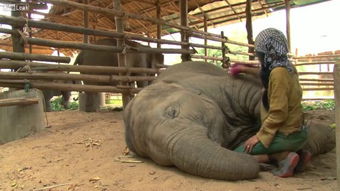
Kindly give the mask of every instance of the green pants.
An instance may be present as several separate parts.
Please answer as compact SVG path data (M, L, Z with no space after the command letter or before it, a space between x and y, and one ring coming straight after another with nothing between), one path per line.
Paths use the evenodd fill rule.
M286 151L296 152L297 151L303 147L307 140L307 128L303 128L303 130L287 135L285 135L281 133L277 133L274 138L272 142L267 149L264 145L260 142L255 145L252 150L249 154L255 155L266 154L271 154L278 153ZM239 152L245 152L244 144L239 145L234 151Z

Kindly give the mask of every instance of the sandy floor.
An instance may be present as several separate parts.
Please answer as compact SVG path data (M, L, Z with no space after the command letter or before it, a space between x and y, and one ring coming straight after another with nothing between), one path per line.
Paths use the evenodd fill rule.
M64 111L47 113L51 127L41 132L23 139L0 145L0 190L31 190L72 191L76 190L113 191L132 191L136 190L147 191L151 190L164 191L178 190L189 191L274 191L282 190L289 191L323 191L336 190L336 176L335 151L314 158L312 163L304 173L299 174L292 178L283 179L275 177L270 172L261 172L259 178L255 180L231 182L200 178L181 172L175 168L166 168L155 165L152 161L145 159L137 159L143 161L138 163L130 163L137 158L126 160L116 160L123 155L125 146L124 137L124 131L121 112L114 112L86 113L75 111ZM131 161L128 163L122 161Z

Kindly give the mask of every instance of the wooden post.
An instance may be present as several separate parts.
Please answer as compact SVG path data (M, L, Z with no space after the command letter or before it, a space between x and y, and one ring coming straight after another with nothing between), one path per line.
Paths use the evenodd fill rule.
M205 13L204 16L204 32L207 32L207 17ZM206 47L204 49L204 54L206 58L208 55L208 51ZM205 36L204 41L204 45L207 46L207 39ZM207 59L205 59L205 62L207 62Z
M157 19L161 19L161 12L160 1L158 0L157 1L156 9L157 13ZM161 39L161 26L158 22L157 27L157 39ZM157 42L157 48L161 48L161 43L159 42Z
M24 42L20 34L13 34L11 35L12 39L13 52L20 52L25 53ZM21 16L21 12L18 10L13 10L11 13L12 16L15 17L19 17ZM12 25L12 29L14 30L18 30L22 32L23 31L22 26L16 25ZM16 2L22 2L19 0L13 0Z
M286 32L288 44L288 48L290 52L291 49L291 43L290 28L290 0L285 0L286 10Z
M246 5L246 24L247 34L248 44L254 44L253 37L252 21L252 17L251 4L252 0L247 0ZM249 47L248 49L248 53L254 53L254 47ZM249 56L249 60L253 60L256 58L253 56Z
M115 20L116 30L117 32L122 33L124 32L124 28L123 19L121 16L115 16ZM120 53L118 55L118 66L123 67L123 66L128 67L126 61L126 54ZM122 96L123 105L124 109L125 107L131 99L131 95L128 93L123 93ZM114 0L114 9L117 11L121 11L121 0ZM122 47L126 44L122 38L117 38L117 47L121 48ZM121 85L126 85L122 83ZM120 75L124 75L122 74L120 73ZM128 72L127 74L129 75Z
M83 22L84 28L88 28L89 21L88 14L88 10L84 9L83 12ZM83 42L85 43L89 43L89 40L88 35L84 34L83 37ZM88 4L88 0L83 0L84 5L85 4Z
M32 8L28 2L28 0L25 1L28 3L28 11L27 15L28 19L31 19L31 14ZM32 38L32 34L31 27L28 27L29 33L28 31L29 37L30 38ZM29 44L29 53L32 54L32 46L33 45Z
M336 105L335 109L336 115L335 114L336 122L336 155L337 169L337 173L338 191L340 187L340 61L337 61L337 64L334 65L334 96Z
M188 4L187 0L180 0L180 18L181 26L187 27L188 25L187 17L188 9ZM181 29L181 41L184 42L189 42L189 36L186 30ZM182 54L181 58L183 62L184 61L188 61L192 59L190 59L190 54ZM189 46L187 45L182 45L182 49L189 50Z
M229 69L229 65L226 61L226 56L225 58L226 51L226 47L224 42L221 42L222 52L222 66L223 66ZM225 32L221 31L221 38L224 38L224 33Z

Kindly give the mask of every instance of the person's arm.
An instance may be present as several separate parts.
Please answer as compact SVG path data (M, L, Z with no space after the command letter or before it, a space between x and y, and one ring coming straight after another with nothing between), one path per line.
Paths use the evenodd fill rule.
M268 114L262 125L260 130L256 135L265 147L269 147L275 135L279 129L283 125L286 120L288 116L288 95L289 89L288 78L290 77L287 70L284 68L274 68L270 75L268 91L269 95L269 109Z

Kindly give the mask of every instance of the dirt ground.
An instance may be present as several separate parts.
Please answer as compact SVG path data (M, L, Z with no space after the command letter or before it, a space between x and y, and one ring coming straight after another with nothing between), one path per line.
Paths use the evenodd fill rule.
M125 149L124 132L122 117L122 112L111 112L87 113L76 111L64 111L47 113L48 120L51 127L43 131L20 140L14 141L0 146L0 191L18 190L85 191L153 191L170 191L174 190L193 191L298 191L325 191L336 190L336 176L335 151L315 157L306 171L291 178L282 179L274 176L269 172L261 172L259 178L254 180L240 181L233 182L201 178L184 173L175 168L161 167L146 159L122 157ZM332 112L324 115L335 115Z

